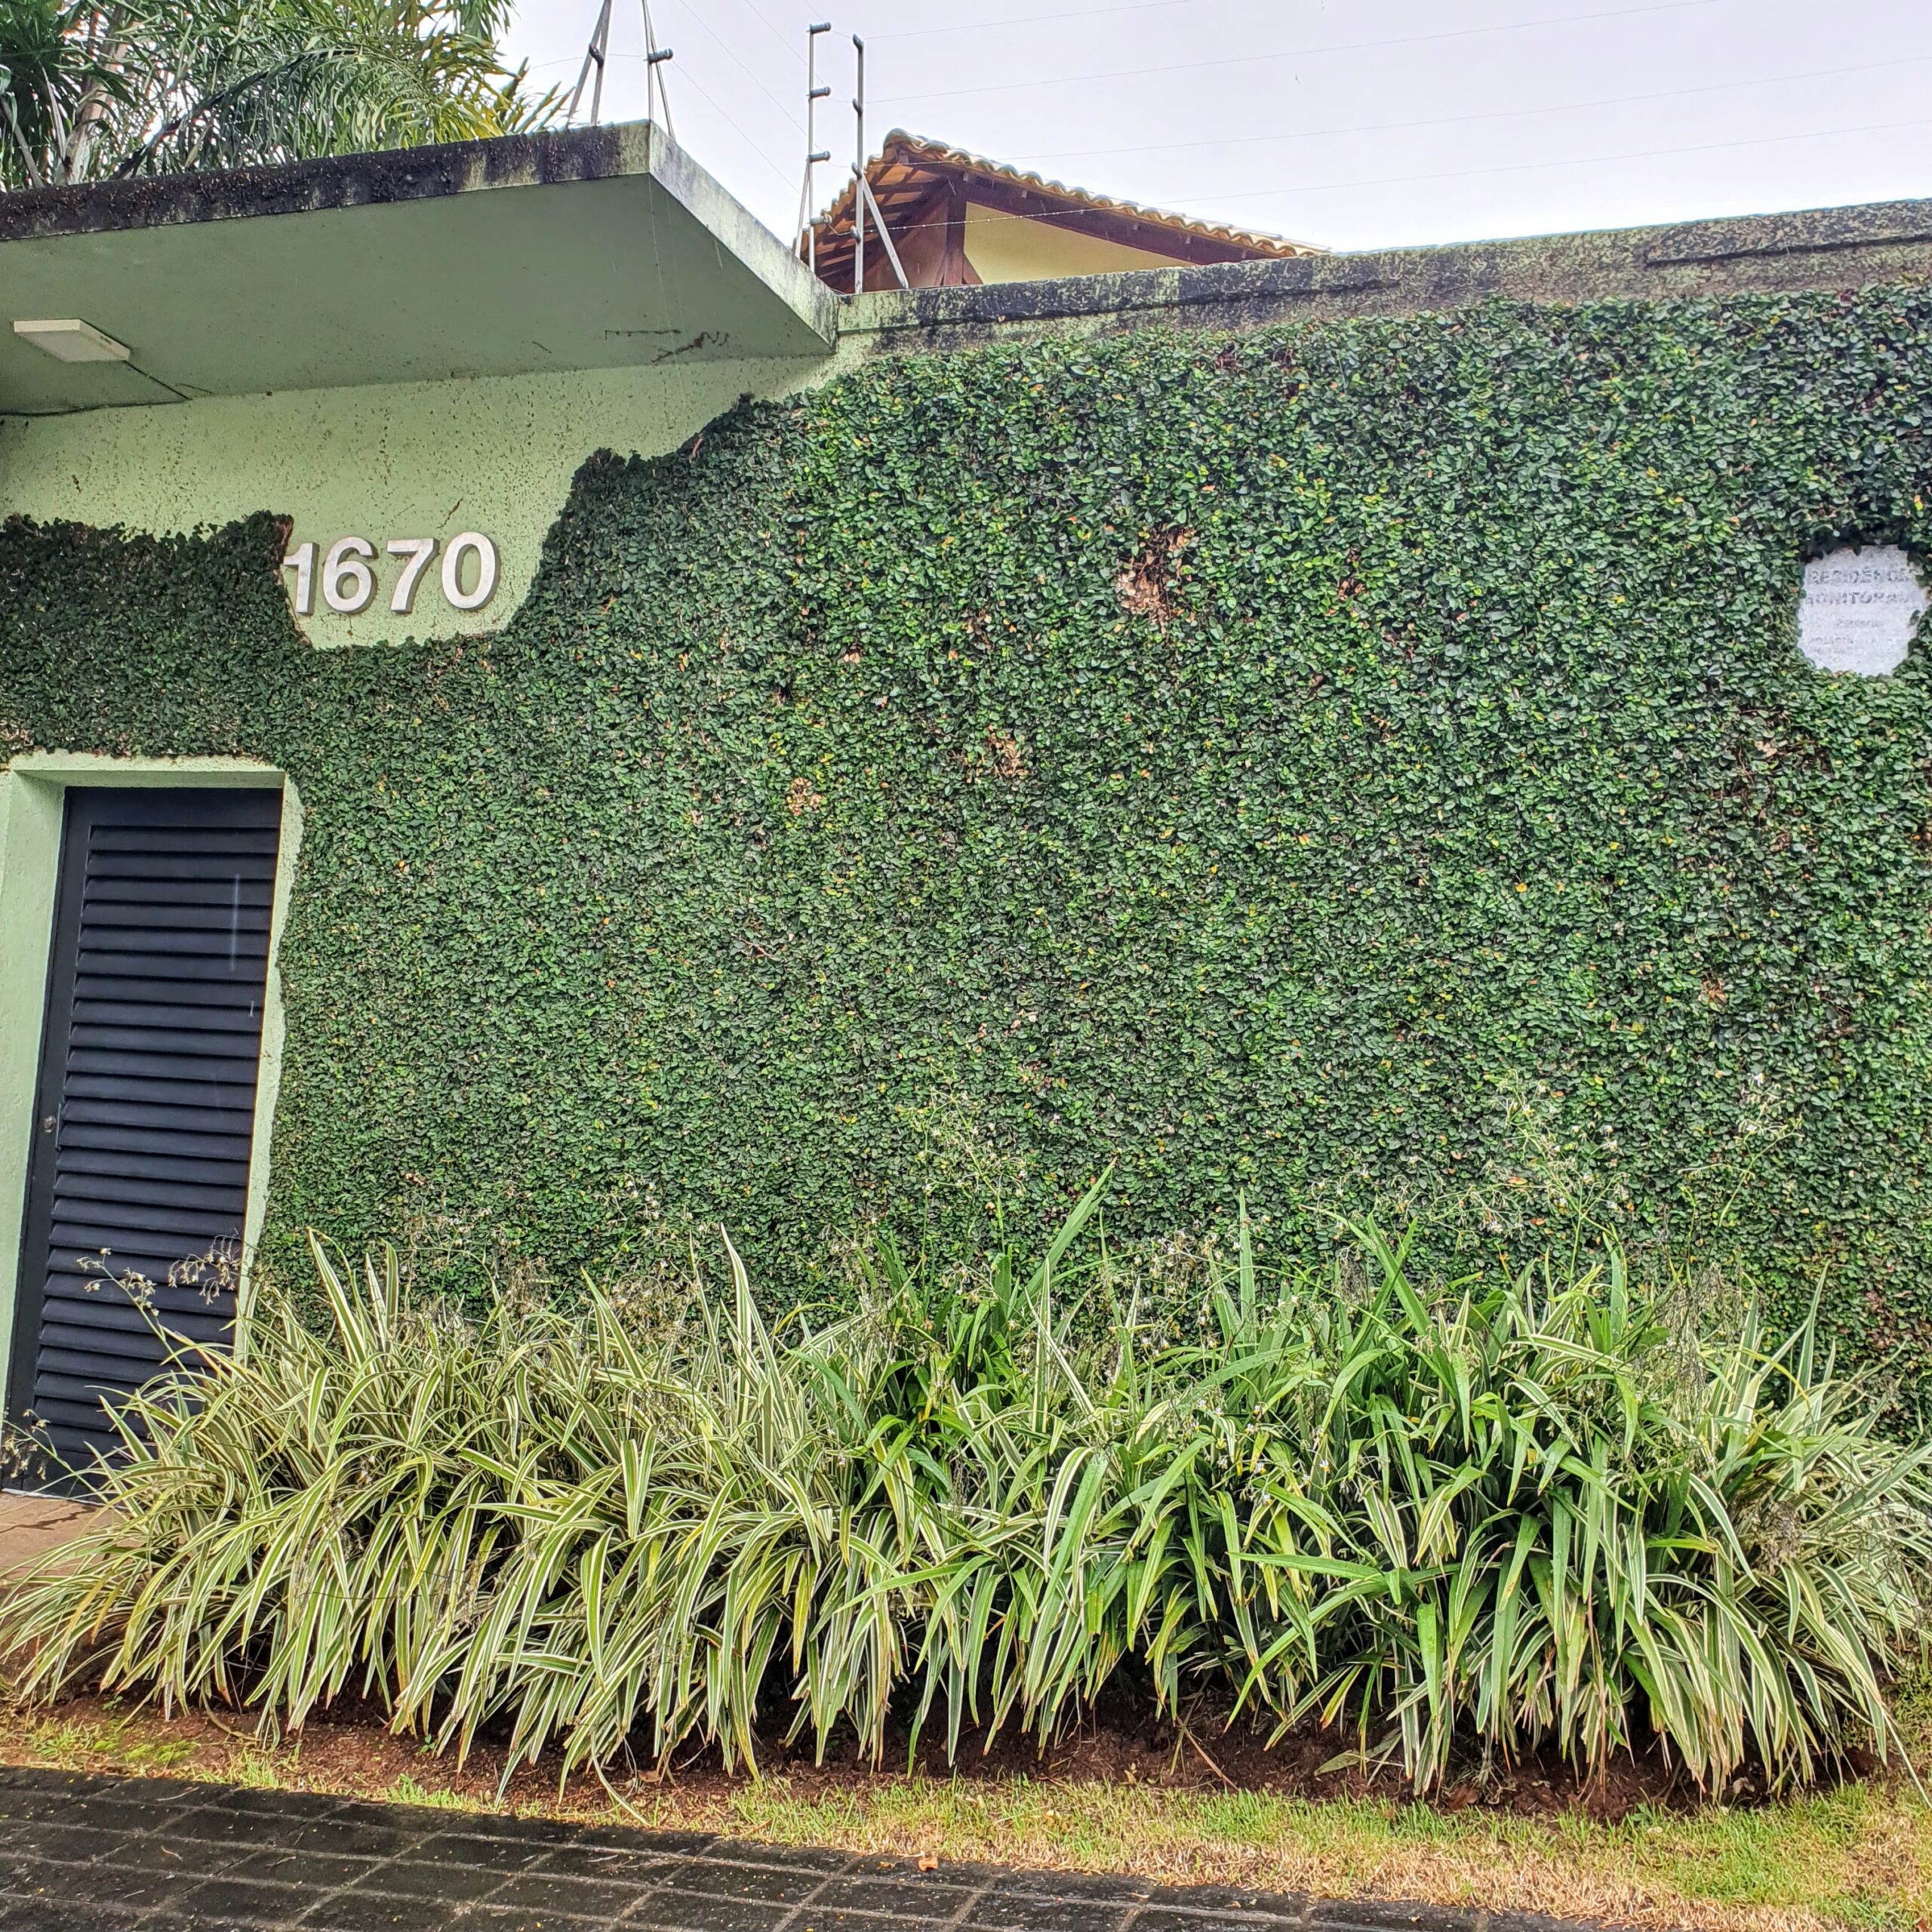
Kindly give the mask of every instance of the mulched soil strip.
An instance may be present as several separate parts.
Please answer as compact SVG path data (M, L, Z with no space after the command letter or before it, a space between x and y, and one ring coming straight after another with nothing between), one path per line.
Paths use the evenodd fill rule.
M1195 1713L1184 1733L1126 1697L1112 1697L1091 1724L1042 1749L1033 1737L965 1731L955 1758L946 1756L943 1724L930 1726L915 1754L903 1732L891 1731L881 1761L942 1781L991 1789L1012 1778L1201 1791L1240 1789L1318 1801L1343 1798L1410 1803L1415 1792L1398 1766L1337 1766L1337 1755L1349 1740L1332 1732L1292 1733L1270 1746L1262 1730L1245 1725L1227 1730L1212 1709ZM555 1754L501 1776L507 1725L485 1726L460 1767L445 1756L426 1772L418 1740L396 1734L377 1704L345 1695L327 1711L312 1713L299 1734L302 1782L367 1798L384 1798L403 1775L446 1786L490 1810L506 1796L513 1807L553 1809L561 1788ZM1693 1812L1701 1801L1690 1779L1654 1753L1616 1760L1600 1778L1583 1783L1554 1755L1479 1770L1474 1766L1430 1800L1432 1809L1537 1818L1576 1814L1607 1822L1646 1808ZM84 1694L40 1714L48 1724L109 1727L131 1745L171 1747L176 1755L103 1758L103 1768L148 1763L158 1770L189 1764L217 1781L232 1771L237 1732L201 1713L181 1712L165 1720ZM878 1791L881 1768L849 1738L835 1738L823 1764L791 1752L775 1737L758 1740L758 1763L783 1779L789 1796L807 1803L848 1793L863 1799ZM674 1791L688 1808L729 1799L746 1784L743 1768L728 1769L715 1747L691 1751L660 1786L643 1780L656 1796ZM24 1749L19 1730L0 1743L0 1759L80 1764L85 1753ZM603 1788L581 1772L569 1782L577 1801L601 1813L608 1802ZM1722 1795L1733 1807L1764 1802L1762 1786L1741 1776ZM1881 1768L1867 1753L1853 1752L1849 1769L1862 1777Z
M1168 1887L1128 1878L950 1865L929 1872L906 1860L738 1842L714 1836L373 1804L322 1795L0 1766L0 1929L59 1932L583 1932L611 1926L661 1932L1563 1932L1561 1921L1400 1904L1321 1901L1211 1887Z

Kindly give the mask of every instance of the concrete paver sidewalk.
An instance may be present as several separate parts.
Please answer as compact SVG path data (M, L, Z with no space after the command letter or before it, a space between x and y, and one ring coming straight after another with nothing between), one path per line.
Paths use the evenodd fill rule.
M0 1583L23 1570L51 1550L80 1535L95 1520L100 1512L87 1503L51 1495L5 1491L0 1493Z
M1483 1913L1153 1885L1143 1880L954 1866L924 1873L905 1860L731 1841L714 1837L484 1816L159 1779L125 1779L0 1767L0 1932L588 1932L616 1927L645 1932L1526 1932L1556 1923Z

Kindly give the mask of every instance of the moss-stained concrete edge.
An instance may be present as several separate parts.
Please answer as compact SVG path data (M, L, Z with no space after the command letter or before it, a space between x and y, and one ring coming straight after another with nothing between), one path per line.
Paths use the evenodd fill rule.
M485 190L616 178L652 171L654 128L649 122L626 122L226 170L206 169L17 191L0 201L0 241L45 238L260 217L441 197Z
M841 334L844 353L946 352L1018 334L1082 333L1165 325L1239 331L1287 321L1450 311L1497 297L1554 306L1606 300L1698 300L1727 294L1835 289L1932 275L1932 200L1909 201L1678 224L1406 249L1133 272L1056 281L872 293L850 303Z
M282 822L272 909L263 1023L243 1240L244 1273L260 1237L266 1209L272 1124L281 1071L285 1029L278 957L303 829L302 801L282 771L260 762L231 758L152 758L56 752L23 754L0 772L0 1386L5 1386L19 1287L20 1247L45 1013L53 908L67 788L73 785L278 787L283 796Z

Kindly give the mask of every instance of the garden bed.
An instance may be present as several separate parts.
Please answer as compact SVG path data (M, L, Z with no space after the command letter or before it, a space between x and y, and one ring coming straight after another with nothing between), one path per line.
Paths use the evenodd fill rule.
M1243 1223L1181 1333L1142 1321L1140 1286L1101 1252L1072 1252L1104 1178L1036 1261L1010 1249L908 1269L881 1243L860 1313L826 1328L765 1323L734 1251L724 1281L693 1273L683 1306L592 1283L573 1306L508 1298L479 1319L407 1292L394 1256L351 1270L315 1249L325 1319L275 1284L258 1291L235 1355L193 1361L140 1395L97 1525L14 1589L6 1634L20 1706L3 1747L36 1762L165 1770L416 1802L536 1810L873 1851L1669 1925L1912 1932L1932 1913L1932 1830L1905 1762L1931 1758L1916 1697L1932 1592L1932 1447L1887 1435L1878 1391L1837 1376L1810 1328L1769 1330L1746 1287L1579 1232L1525 1267L1438 1257L1364 1226L1323 1276L1264 1272Z

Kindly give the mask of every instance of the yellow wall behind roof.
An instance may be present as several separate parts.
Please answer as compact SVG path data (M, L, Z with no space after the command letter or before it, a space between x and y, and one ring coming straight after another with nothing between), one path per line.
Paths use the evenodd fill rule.
M1134 269L1172 266L1178 258L1138 248L1049 223L1013 217L968 201L966 209L964 237L966 256L984 283L1001 283L1116 272Z

